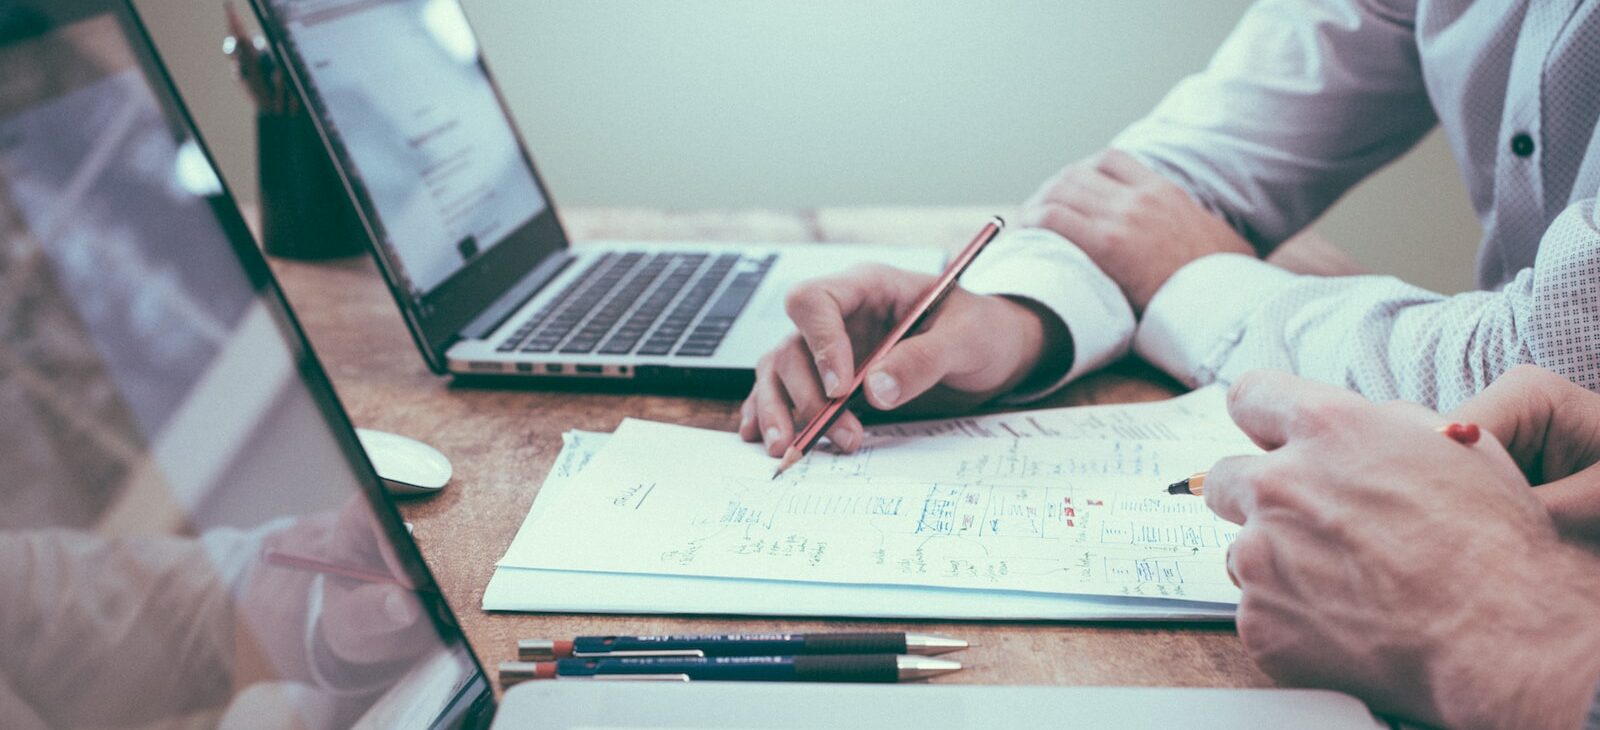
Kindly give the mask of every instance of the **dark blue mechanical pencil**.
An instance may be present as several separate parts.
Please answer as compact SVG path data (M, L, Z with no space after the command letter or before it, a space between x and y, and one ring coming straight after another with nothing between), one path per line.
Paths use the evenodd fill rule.
M921 656L860 654L744 657L642 657L563 659L547 662L506 662L501 664L499 676L503 686L528 680L551 679L606 679L692 681L782 681L890 683L928 678L959 670L961 665L953 661Z

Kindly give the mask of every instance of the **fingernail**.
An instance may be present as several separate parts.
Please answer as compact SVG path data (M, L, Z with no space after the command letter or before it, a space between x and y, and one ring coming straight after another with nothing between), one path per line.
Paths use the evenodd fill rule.
M858 444L859 440L858 435L852 431L847 431L839 435L839 446L846 451L854 450Z
M775 427L771 427L766 430L764 435L765 441L768 445L779 442L781 439L781 431Z
M741 412L738 431L745 432L749 425L751 420L749 415Z
M411 607L409 601L410 596L398 588L386 594L383 604L383 608L388 618L396 624L408 624L413 620Z
M868 386L871 390L873 397L886 407L891 407L897 404L900 396L900 386L894 377L884 372L880 371L871 374L868 378Z
M825 393L830 397L838 397L837 391L840 384L840 378L831 370L824 370L822 374L822 381Z

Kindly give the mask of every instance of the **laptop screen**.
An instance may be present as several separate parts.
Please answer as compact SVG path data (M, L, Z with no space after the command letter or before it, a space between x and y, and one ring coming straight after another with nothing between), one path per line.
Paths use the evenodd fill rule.
M465 323L544 256L565 243L555 226L546 198L481 58L475 36L457 0L259 0L256 7L286 55L374 240L394 293L431 345Z
M311 356L131 14L120 0L0 1L0 414L0 647L0 727L231 725L272 717L300 727L422 727L455 720L486 691L481 673L392 507L387 504L319 367Z

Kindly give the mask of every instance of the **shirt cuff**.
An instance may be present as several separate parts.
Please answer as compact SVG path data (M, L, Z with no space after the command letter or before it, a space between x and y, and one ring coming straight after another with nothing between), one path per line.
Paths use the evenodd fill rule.
M1222 361L1240 341L1247 317L1263 302L1294 281L1296 275L1258 259L1240 254L1214 254L1193 261L1178 270L1155 294L1145 312L1134 338L1133 349L1141 357L1189 387L1196 387L1215 381Z
M1016 297L1037 303L1058 317L1072 339L1074 357L1070 366L1062 376L1040 387L1014 392L1000 399L1007 403L1024 403L1047 396L1078 377L1119 359L1128 352L1135 325L1133 311L1118 286L1077 246L1053 232L1041 229L1023 229L1010 232L991 244L962 277L962 286L976 294Z

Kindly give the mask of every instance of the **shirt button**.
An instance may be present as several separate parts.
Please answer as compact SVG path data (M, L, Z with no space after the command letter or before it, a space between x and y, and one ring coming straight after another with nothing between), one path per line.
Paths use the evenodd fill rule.
M1535 144L1531 136L1526 133L1518 133L1511 138L1510 145L1511 151L1518 157L1526 158L1532 154L1535 148Z

